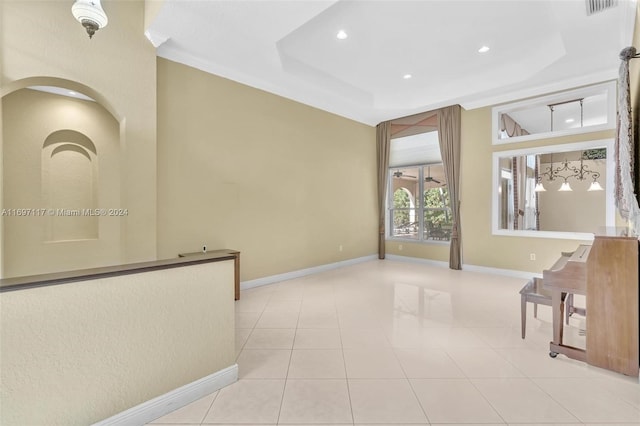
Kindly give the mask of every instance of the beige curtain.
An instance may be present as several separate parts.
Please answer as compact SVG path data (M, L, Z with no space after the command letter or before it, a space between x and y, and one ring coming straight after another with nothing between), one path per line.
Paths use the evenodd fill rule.
M462 270L460 212L460 170L461 166L460 162L461 140L461 109L459 105L443 108L438 111L438 132L440 149L449 192L453 221L450 245L450 256L449 263L450 269Z
M525 129L522 128L520 124L516 122L513 118L508 115L503 113L500 118L501 118L501 130L506 132L509 137L514 137L518 136L529 135L529 132Z
M378 200L379 216L379 222L378 249L379 259L385 259L385 232L386 210L386 202L385 198L387 186L390 147L391 131L391 122L383 122L378 124L376 129L377 155Z
M514 199L515 225L515 229L522 230L527 229L525 216L527 195L526 189L528 173L527 160L527 156L523 155L514 157L516 167L513 172L514 176L514 189L516 193Z

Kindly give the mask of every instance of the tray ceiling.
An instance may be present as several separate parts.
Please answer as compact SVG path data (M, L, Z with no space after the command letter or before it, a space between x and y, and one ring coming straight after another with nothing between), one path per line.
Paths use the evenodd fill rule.
M370 125L383 121L457 103L468 109L617 78L619 64L618 53L632 42L637 0L619 0L617 6L588 16L584 0L506 0L322 1L273 1L165 0L161 10L147 29L147 35L157 47L159 56L313 106ZM337 38L338 31L345 31L347 38ZM488 52L478 53L482 46L490 47Z

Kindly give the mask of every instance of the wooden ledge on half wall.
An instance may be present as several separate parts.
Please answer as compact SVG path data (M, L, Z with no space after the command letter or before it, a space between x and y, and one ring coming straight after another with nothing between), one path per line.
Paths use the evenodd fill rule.
M227 256L232 256L234 260L235 271L234 274L234 295L235 300L240 300L240 252L235 250L227 249L222 249L210 251L205 248L201 251L197 252L180 253L178 258L193 258L191 259L206 258L210 255Z
M30 289L96 279L181 267L205 263L234 260L235 271L234 272L235 300L239 300L239 261L240 251L222 249L212 251L180 254L177 258L128 264L77 270L20 277L0 279L0 293L13 291Z

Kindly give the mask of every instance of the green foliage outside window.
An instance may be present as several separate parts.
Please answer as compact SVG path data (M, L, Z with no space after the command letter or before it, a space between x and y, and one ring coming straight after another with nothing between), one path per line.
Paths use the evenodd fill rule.
M449 199L448 188L431 188L424 191L425 219L427 223L430 223L436 226L449 225L451 224L451 218L449 212L450 205L449 204Z
M401 188L398 188L394 193L394 209L407 209L411 207L410 198L407 192ZM409 223L409 210L395 210L394 217L394 226L398 227Z

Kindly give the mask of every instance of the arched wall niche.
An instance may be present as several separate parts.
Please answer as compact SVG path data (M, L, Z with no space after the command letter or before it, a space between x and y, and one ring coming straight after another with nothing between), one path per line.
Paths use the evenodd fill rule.
M42 150L42 200L48 211L55 212L55 214L47 214L47 222L45 226L45 241L54 242L93 239L99 238L99 217L94 214L98 206L99 195L98 190L98 154L94 143L85 135L77 131L65 129L53 132L45 139Z
M95 267L121 263L123 248L123 233L125 217L109 217L96 211L122 208L121 159L125 120L102 95L95 90L82 84L68 80L50 77L33 77L14 81L2 89L2 142L0 153L5 160L2 171L3 183L0 209L38 209L38 213L30 212L21 216L6 216L2 218L2 277L29 275ZM51 86L82 93L96 102L28 89L33 86Z
M75 152L83 156L90 162L92 161L91 156L87 150L81 146L73 143L60 143L55 146L51 152L50 158L52 158L57 154L68 152Z
M42 148L45 148L51 145L70 142L84 148L84 149L93 153L93 154L97 154L97 150L93 142L86 135L73 130L67 129L65 130L59 130L52 133L46 138Z

